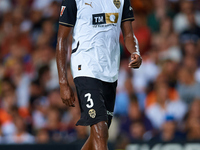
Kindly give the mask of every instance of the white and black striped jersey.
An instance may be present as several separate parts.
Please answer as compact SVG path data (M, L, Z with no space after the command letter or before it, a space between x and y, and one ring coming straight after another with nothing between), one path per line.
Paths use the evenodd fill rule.
M71 67L73 78L80 77L80 76L96 78L108 82L113 82L117 80L120 60L120 54L119 39L121 28L121 23L125 21L134 21L133 11L129 0L63 0L62 3L59 23L69 27L73 27L73 39L72 48L71 63Z

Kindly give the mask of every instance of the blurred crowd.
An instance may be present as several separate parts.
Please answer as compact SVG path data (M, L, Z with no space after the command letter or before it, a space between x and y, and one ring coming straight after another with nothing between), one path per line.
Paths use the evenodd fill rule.
M140 50L143 60L142 66L135 70L128 68L128 64L131 56L124 45L122 34L120 37L121 59L114 116L109 133L110 137L108 141L116 143L116 148L123 148L129 143L137 141L163 141L167 142L179 140L186 140L193 141L200 140L200 1L196 0L130 0L134 10L135 21L132 24L134 32L139 42ZM69 143L79 141L84 141L88 136L89 132L88 127L74 126L80 116L79 105L76 97L75 108L69 108L64 105L60 98L58 77L55 56L56 43L61 0L0 0L0 144L19 143ZM74 91L76 90L73 81L69 66L68 69L68 79ZM68 41L69 57L70 55L72 37Z

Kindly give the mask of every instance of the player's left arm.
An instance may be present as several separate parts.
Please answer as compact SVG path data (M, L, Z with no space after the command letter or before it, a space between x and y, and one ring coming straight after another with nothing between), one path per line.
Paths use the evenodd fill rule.
M126 22L122 22L121 26L124 39L125 45L127 49L131 54L131 62L129 63L129 67L137 69L138 68L139 68L142 62L142 59L139 52L139 48L137 40L135 36L134 35L132 28L131 21L124 21Z
M134 35L131 22L134 20L133 10L130 3L130 0L124 0L123 10L122 14L121 27L124 39L125 45L127 49L131 54L131 62L129 63L129 67L134 68L139 68L142 62L142 59L140 55L139 49L138 42L135 36Z

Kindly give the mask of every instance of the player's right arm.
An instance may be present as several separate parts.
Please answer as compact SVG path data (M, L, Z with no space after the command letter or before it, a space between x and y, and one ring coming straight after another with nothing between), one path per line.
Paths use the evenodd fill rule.
M57 40L56 55L57 66L59 78L60 90L60 95L63 102L63 103L67 105L67 106L74 107L74 100L75 102L74 94L70 86L69 85L67 78L67 48L66 50L67 45L67 41L70 35L72 29L75 24L76 20L76 17L77 9L75 0L63 0L62 2L60 15L59 24L60 24L59 27Z
M67 71L66 73L67 67L67 52L66 48L67 40L69 37L72 27L62 26L64 25L59 25L58 35L57 39L56 56L57 66L59 78L60 90L60 95L63 102L65 104L68 106L74 106L74 100L75 102L74 94L70 86L69 85L67 78Z
M122 16L121 27L124 39L124 42L127 49L131 54L131 62L129 63L129 67L131 68L135 68L135 69L139 68L142 62L142 59L139 52L139 46L137 40L137 39L134 34L133 31L132 27L132 23L131 23L134 19L133 10L131 6L130 0L125 0L124 3Z

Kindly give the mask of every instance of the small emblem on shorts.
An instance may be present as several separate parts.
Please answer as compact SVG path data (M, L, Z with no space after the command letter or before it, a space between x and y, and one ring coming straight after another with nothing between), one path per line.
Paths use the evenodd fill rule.
M78 65L78 70L81 70L81 65Z
M90 109L88 112L88 114L89 114L91 118L95 118L96 116L96 111L94 109Z

